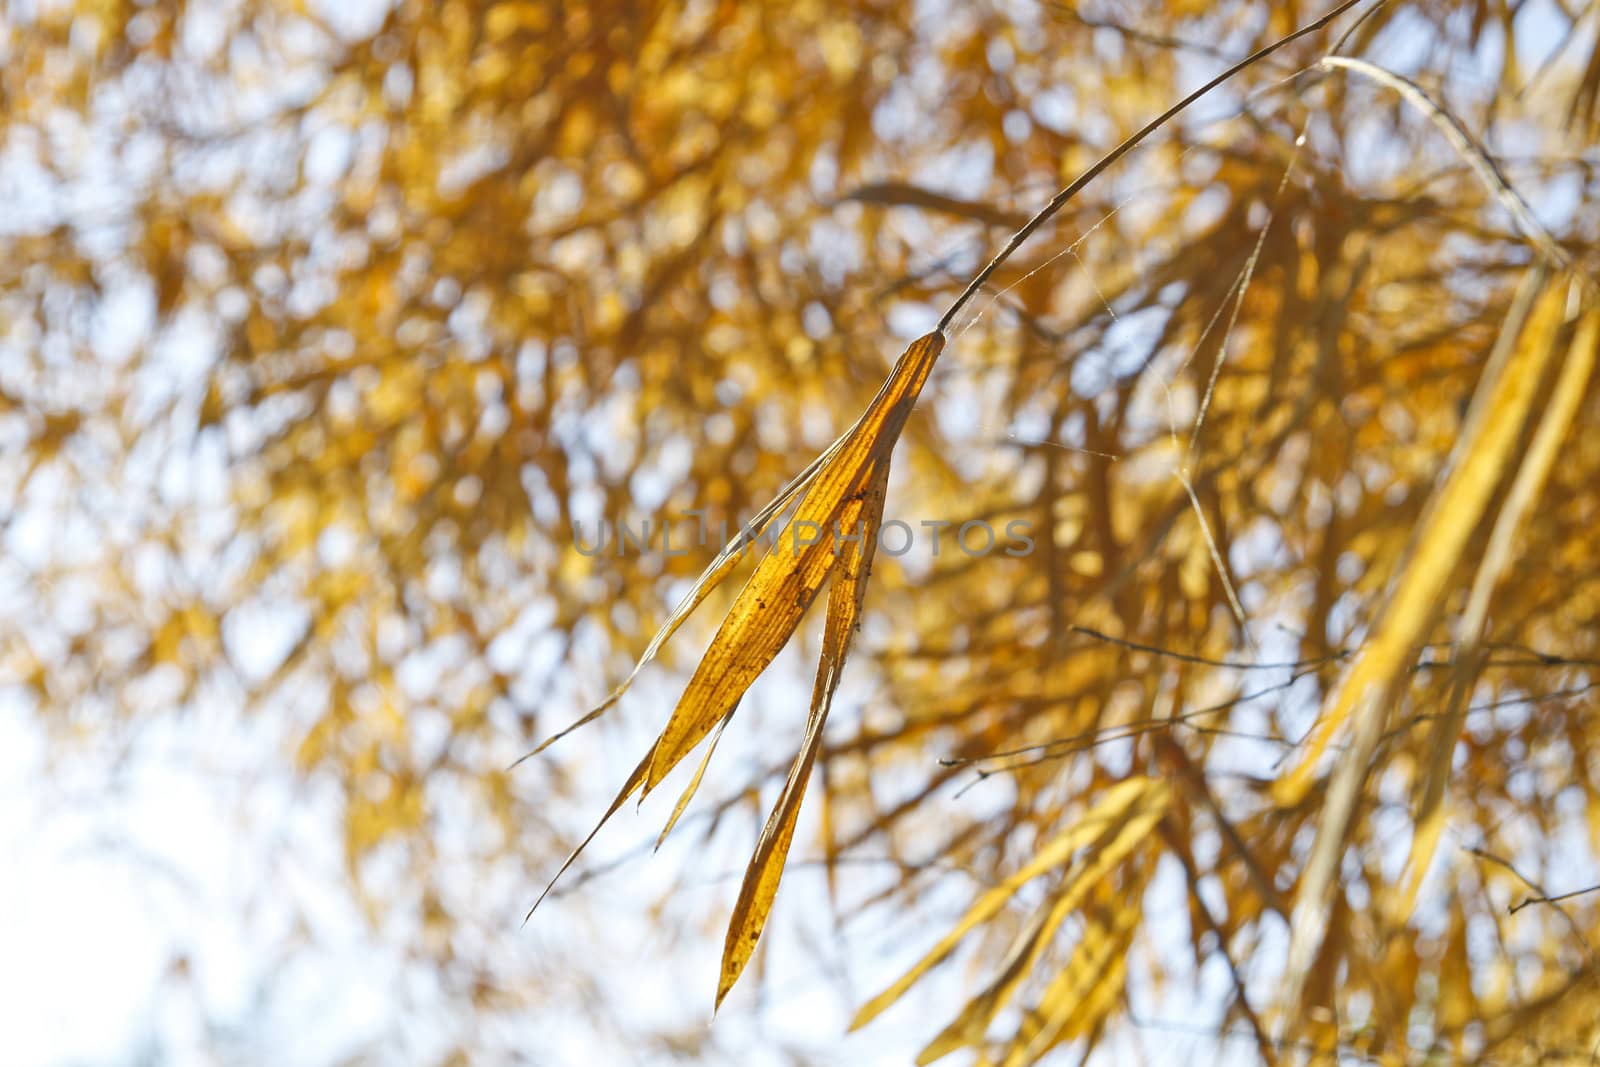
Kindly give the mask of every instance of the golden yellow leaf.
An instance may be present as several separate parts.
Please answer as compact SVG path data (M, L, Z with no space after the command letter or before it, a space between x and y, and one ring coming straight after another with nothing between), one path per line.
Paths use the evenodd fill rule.
M1351 742L1334 773L1292 914L1285 1003L1295 1005L1325 939L1330 894L1367 767L1380 739L1390 697L1404 677L1403 670L1435 620L1467 541L1479 524L1524 429L1532 402L1553 352L1556 335L1565 319L1572 279L1565 274L1544 287L1514 350L1501 368L1492 368L1481 382L1443 484L1431 494L1419 526L1370 635L1340 685L1299 765L1272 784L1273 797L1282 806L1298 805L1308 791L1320 757L1336 730L1347 720L1354 720Z
M1483 417L1471 420L1451 458L1451 471L1430 500L1419 531L1396 578L1394 590L1339 689L1332 707L1323 715L1298 764L1273 785L1274 799L1285 808L1299 803L1309 789L1321 757L1331 739L1358 706L1376 706L1429 628L1466 542L1476 528L1510 458L1511 449L1521 433L1543 370L1553 351L1554 334L1563 322L1570 280L1563 276L1545 287L1516 350L1500 375L1482 383Z
M1468 952L1466 919L1458 905L1451 909L1449 930L1439 971L1439 993L1438 1012L1445 1027L1456 1036L1456 1050L1460 1052L1461 1036L1467 1024L1478 1015L1478 1006L1472 988L1472 969Z
M1600 312L1591 311L1583 318L1574 337L1550 397L1499 514L1464 613L1463 643L1473 649L1481 640L1489 599L1509 563L1516 532L1542 491L1561 444L1566 437L1586 391L1600 345ZM1472 682L1463 668L1446 714L1436 721L1421 787L1416 824L1408 866L1409 876L1401 896L1402 915L1409 916L1443 830L1445 789ZM1465 648L1457 658L1472 658Z
M886 477L889 457L922 386L945 342L937 331L912 342L862 417L824 453L826 459L805 488L791 525L795 533L789 545L773 545L730 608L656 744L644 786L645 795L699 743L784 647L837 562L832 536L836 522L847 501L863 492L880 464ZM801 529L820 533L812 543L802 544Z
M736 705L753 681L787 643L812 600L841 559L834 542L848 524L842 520L847 510L859 519L866 498L874 497L881 518L881 488L886 485L891 454L914 404L945 342L938 331L915 340L898 359L892 372L861 417L758 514L751 525L754 532L765 530L793 499L800 499L792 525L797 530L807 522L819 536L803 544L797 535L789 552L780 541L771 547L733 603L663 731L595 827L567 859L527 914L531 914L604 824L634 792L647 795ZM747 546L743 531L724 547L658 632L631 673L604 702L528 754L527 758L615 705L644 665L732 570ZM852 593L864 592L865 570L858 583L849 585ZM680 803L685 806L698 784L698 774ZM842 663L842 645L838 664L823 667L835 674ZM667 823L670 830L682 808ZM781 874L781 853L775 874Z
M873 465L871 479L862 496L850 499L840 513L840 527L852 540L841 542L844 547L830 593L821 654L802 746L754 852L732 914L725 943L716 1002L718 1006L741 974L759 939L777 891L805 790L852 638L857 628L884 508L889 466L886 456Z
M1164 781L1147 779L1151 783L1124 820L1110 824L1094 847L1072 865L1046 906L1041 908L1003 964L998 974L918 1056L917 1063L921 1067L959 1048L979 1045L995 1016L1030 971L1063 922L1106 875L1148 838L1149 833L1164 813L1171 792Z
M737 705L719 721L708 746L690 781L685 787L678 800L671 815L658 836L655 847L658 850L696 794L723 732L737 709Z
M1035 1062L1058 1043L1089 1033L1107 1014L1126 974L1126 950L1143 914L1138 902L1144 879L1138 879L1133 887L1122 889L1109 917L1099 914L1089 916L1083 935L1067 965L1052 978L1034 1013L1039 1023L1024 1032L1025 1040L1017 1040L1009 1051L1001 1067L1016 1067Z
M603 701L570 724L549 737L513 763L513 767L537 755L572 732L595 720L616 704L631 686L645 665L652 661L666 643L741 561L748 546L747 536L760 536L805 487L821 463L820 457L791 482L747 524L746 528L724 546L659 629L631 671Z
M623 786L608 808L588 834L568 856L525 915L524 924L528 920L551 891L557 882L609 820L638 789L644 779L648 766L648 753L630 774Z
M965 935L992 917L1028 882L1068 862L1080 848L1113 839L1138 816L1139 823L1147 829L1165 808L1170 790L1166 783L1157 779L1141 777L1127 779L1103 791L1092 808L1040 849L1025 866L980 896L949 932L903 976L861 1007L850 1024L852 1031L865 1025L900 998L914 983L948 955Z
M923 1067L962 1047L979 1045L993 1017L1025 975L1031 971L1041 954L1072 909L1068 896L1058 894L1050 899L1046 906L1040 908L1011 947L997 975L979 994L969 1001L960 1014L944 1030L919 1052L915 1063Z

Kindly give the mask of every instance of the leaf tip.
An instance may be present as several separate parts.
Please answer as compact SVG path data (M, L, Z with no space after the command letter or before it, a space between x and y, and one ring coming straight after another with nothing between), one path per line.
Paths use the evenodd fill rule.
M892 1002L892 998L887 998L881 993L876 997L861 1006L851 1020L847 1028L847 1032L854 1032L863 1028L878 1017Z

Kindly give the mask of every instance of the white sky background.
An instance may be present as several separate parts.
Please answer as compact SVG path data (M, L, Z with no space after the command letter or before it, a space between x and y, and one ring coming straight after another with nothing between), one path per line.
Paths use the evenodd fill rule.
M353 1058L425 1063L450 1047L463 1024L426 969L402 956L403 939L372 929L349 894L343 862L342 811L336 791L287 771L295 710L241 716L236 694L214 686L180 713L141 716L64 746L15 692L0 690L0 1005L6 1062L20 1067L131 1063L333 1065ZM443 855L460 894L464 927L527 975L605 972L601 995L634 1024L706 1025L726 914L757 825L732 818L707 852L688 818L659 856L639 859L588 884L581 893L553 898L525 929L517 923L537 888L512 869L485 869L468 849ZM952 1016L976 975L958 966L945 969L863 1034L840 1039L853 1007L917 957L969 901L971 886L947 883L921 910L872 929L860 921L836 937L823 904L823 882L798 844L768 936L772 974L747 976L716 1021L717 1032L751 1064L784 1062L761 1043L772 1032L854 1064L901 1063L915 1040L932 1036L944 1020L924 1017L927 1003ZM807 700L815 640L788 651L752 694L738 728L730 729L699 797L702 805L736 785L750 755L791 750ZM503 1047L538 1065L678 1062L641 1052L628 1035L595 1029L578 1008L587 990L554 985L547 1009L501 1022ZM674 681L653 673L614 718L626 723L569 739L572 757L592 761L590 800L562 816L577 830L594 819L650 738L654 718L677 695ZM0 187L14 207L0 237L56 217L93 213L115 201L115 177L102 173L73 191L54 189L0 157ZM27 560L49 549L59 531L45 518L59 507L46 484L5 526L3 552L25 569L0 571L0 611L24 604ZM222 470L171 470L155 456L141 484L104 485L106 507L137 505L156 486L203 507L218 507ZM1104 1062L1212 1062L1217 1048L1193 1033L1122 1032L1103 1049ZM1201 1028L1212 1025L1228 983L1218 964L1201 976L1201 996L1164 997L1136 978L1139 1013ZM149 297L133 286L102 307L101 357L114 368L153 327ZM203 380L215 341L197 326L165 338L152 388L180 390ZM625 809L574 874L652 840L677 791L666 787L639 818ZM263 611L229 645L245 674L272 667L295 620ZM1149 923L1173 944L1186 941L1181 876L1169 868L1152 891ZM925 406L945 429L993 439L995 428L972 424L959 382L942 380ZM649 920L645 908L676 884L675 912L709 929L703 938L669 943ZM325 3L322 12L356 35L372 26L380 7ZM872 686L858 666L839 691L838 723L855 717ZM986 161L972 158L932 184L970 188ZM1000 779L967 794L972 811L1006 800ZM279 955L303 917L313 930L286 958ZM1495 76L1496 58L1485 55L1481 72L1463 71L1464 84ZM1547 200L1534 205L1554 220L1575 206ZM525 790L538 791L542 772L532 766L519 779ZM925 309L907 307L901 323L914 332ZM845 879L860 888L879 877L866 869ZM1535 45L1536 10L1518 25Z

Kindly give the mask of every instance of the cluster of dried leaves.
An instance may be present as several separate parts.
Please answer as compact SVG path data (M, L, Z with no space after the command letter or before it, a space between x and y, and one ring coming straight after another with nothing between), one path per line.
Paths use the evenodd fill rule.
M1383 1063L1588 1057L1598 1036L1600 894L1566 894L1599 880L1600 456L1594 203L1600 21L1582 5L1368 2L1260 60L1103 171L1093 165L1202 79L1326 14L1297 4L961 5L937 12L863 3L454 3L383 8L374 25L330 24L300 5L52 7L5 31L3 158L19 202L0 261L5 521L55 533L13 540L1 681L65 740L222 702L282 719L288 762L343 797L347 870L377 921L406 908L426 916L417 943L472 1012L514 1011L539 995L452 933L478 917L441 874L451 809L479 828L464 862L549 876L585 769L557 745L518 780L506 765L590 702L595 682L692 639L690 616L720 621L679 702L606 814L656 788L703 743L668 828L688 811L725 725L831 583L801 748L772 743L703 813L706 839L751 844L728 816L775 787L728 926L717 1002L745 969L769 919L789 851L819 856L839 922L917 909L966 871L978 881L957 924L856 1017L862 1024L905 997L948 1017L920 1059L972 1047L986 1063L1081 1057L1119 1029L1160 1027L1150 1008L1220 966L1229 987L1218 1033L1268 1063L1339 1054ZM702 557L578 552L572 523L693 509L730 521L877 527L886 514L1032 524L1033 553L882 560L869 585L874 540ZM983 983L958 1010L920 982L964 946ZM272 611L297 619L280 655L247 647ZM1029 213L1072 178L1094 172L1037 225ZM885 374L881 355L952 309ZM760 726L800 726L798 707L749 712ZM1020 227L1028 238L960 296ZM851 860L876 858L891 879L855 878ZM1182 936L1151 918L1186 908Z

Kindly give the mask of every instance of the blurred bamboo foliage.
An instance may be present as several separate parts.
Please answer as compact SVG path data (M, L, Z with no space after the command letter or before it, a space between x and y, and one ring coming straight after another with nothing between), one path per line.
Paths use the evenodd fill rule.
M272 721L276 763L338 792L349 883L374 922L417 911L414 954L439 965L462 1012L512 1015L547 996L539 981L496 974L495 944L458 937L475 905L443 883L442 841L469 825L468 863L506 865L519 888L543 884L611 788L574 750L506 769L624 677L717 546L680 554L580 552L573 524L703 512L737 528L866 410L901 352L1052 192L1207 76L1323 13L1303 3L447 2L438 5L18 3L0 21L0 524L0 685L64 747L125 744L149 724L220 706ZM820 908L842 923L931 914L908 947L951 981L891 986L917 1009L889 1014L909 1059L973 1048L984 1063L1075 1062L1123 1030L1162 1039L1153 1005L1222 976L1217 1047L1266 1062L1587 1062L1600 1035L1600 893L1560 896L1600 881L1600 392L1596 381L1600 11L1568 0L1373 3L1250 69L1088 187L1012 258L958 321L899 443L885 515L949 522L943 553L877 558L855 642L793 848L825 867L827 899L779 893L772 914ZM740 863L756 844L743 815L771 808L805 718L800 697L735 719L760 754L704 786L695 829ZM1024 556L952 552L952 531L971 520L1028 522L1036 543ZM735 599L720 589L661 657L683 679ZM640 1039L662 1056L708 1056L696 1020ZM596 982L629 959L548 959L546 980ZM1351 65L1321 62L1348 29L1341 54L1403 77L1438 113ZM635 695L616 716L662 728L668 710ZM728 916L720 896L691 927L711 938ZM463 1035L458 1055L484 1054L489 1031ZM835 686L843 643L822 647Z

